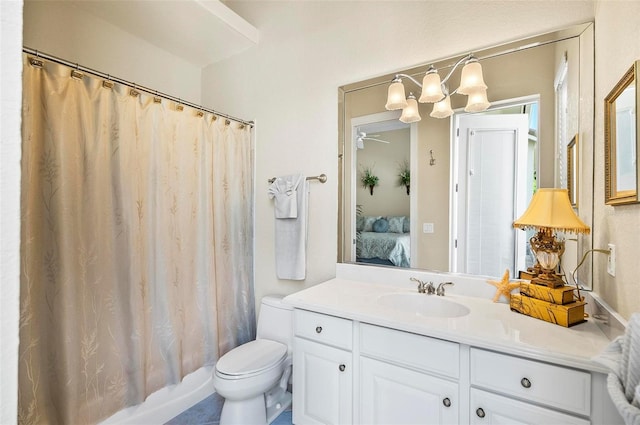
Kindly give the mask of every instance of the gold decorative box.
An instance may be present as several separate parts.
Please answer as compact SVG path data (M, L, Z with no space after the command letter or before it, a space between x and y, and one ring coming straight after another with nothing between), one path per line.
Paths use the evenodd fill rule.
M584 301L577 301L564 305L556 304L518 294L512 294L510 301L510 309L526 315L552 323L567 327L583 322L585 320L584 315Z
M527 282L520 282L520 294L530 297L556 304L564 305L575 301L574 292L574 287L566 285L558 288L552 288L545 286Z

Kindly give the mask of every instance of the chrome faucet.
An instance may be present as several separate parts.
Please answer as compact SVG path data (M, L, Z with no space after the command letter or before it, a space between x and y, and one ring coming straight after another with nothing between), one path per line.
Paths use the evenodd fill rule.
M454 283L452 282L441 282L438 286L436 290L436 295L440 296L444 296L445 295L445 291L444 286L447 285L452 285L453 287Z
M417 288L419 293L425 293L428 295L433 295L435 292L435 288L432 282L424 282L418 279L412 277L412 278L409 279L418 283L418 287Z

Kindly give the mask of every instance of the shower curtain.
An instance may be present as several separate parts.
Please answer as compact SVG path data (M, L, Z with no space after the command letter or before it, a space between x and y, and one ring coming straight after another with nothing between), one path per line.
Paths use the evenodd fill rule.
M169 100L154 101L154 96L132 92L127 86L104 84L101 79L87 76L72 79L70 68L45 61L42 69L30 65L24 54L24 68L22 190L21 303L19 371L19 424L94 424L125 407L142 402L147 395L167 385L178 383L187 373L214 363L220 355L256 336L253 288L252 203L253 192L251 127L188 108L182 109Z

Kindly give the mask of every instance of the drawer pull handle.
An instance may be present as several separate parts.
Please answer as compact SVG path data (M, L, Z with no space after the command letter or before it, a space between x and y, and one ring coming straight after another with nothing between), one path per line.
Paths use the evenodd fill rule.
M531 381L527 378L522 378L521 381L521 385L525 388L530 388L532 384L531 385Z
M483 409L482 408L478 408L476 411L477 416L481 418L483 418L485 417L485 413Z
M321 326L317 326L315 329L316 333L320 334L322 332L322 328Z
M449 398L444 398L443 400L443 404L445 407L449 407L451 406L451 402Z
M340 364L339 366L339 370L342 372L344 372L346 368L346 367L344 364Z

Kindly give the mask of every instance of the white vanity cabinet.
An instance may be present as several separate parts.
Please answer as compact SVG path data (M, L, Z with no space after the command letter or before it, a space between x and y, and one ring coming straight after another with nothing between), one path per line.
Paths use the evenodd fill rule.
M352 410L353 404L352 379L353 381L352 330L352 321L331 316L295 309L294 314L293 391L293 422L297 424L349 424L353 422Z
M360 371L360 424L459 424L459 390L457 381L459 370L459 344L366 324L360 324Z
M425 295L382 282L363 282L340 277L290 295L284 300L294 307L294 360L293 421L296 425L317 424L523 424L620 425L624 424L607 391L607 370L590 360L611 342L593 319L569 329L511 312L508 306L488 299L448 293L447 302L460 304L470 310L466 315L453 317L430 316L416 313L415 304L429 310L441 297ZM398 305L384 303L390 296L399 301ZM371 277L385 269L371 267ZM469 292L479 282L469 283Z
M589 417L591 410L591 374L585 371L578 370L480 349L471 348L470 359L470 420L472 424L502 424L506 423L519 424L578 424L583 425L591 423L584 417Z

